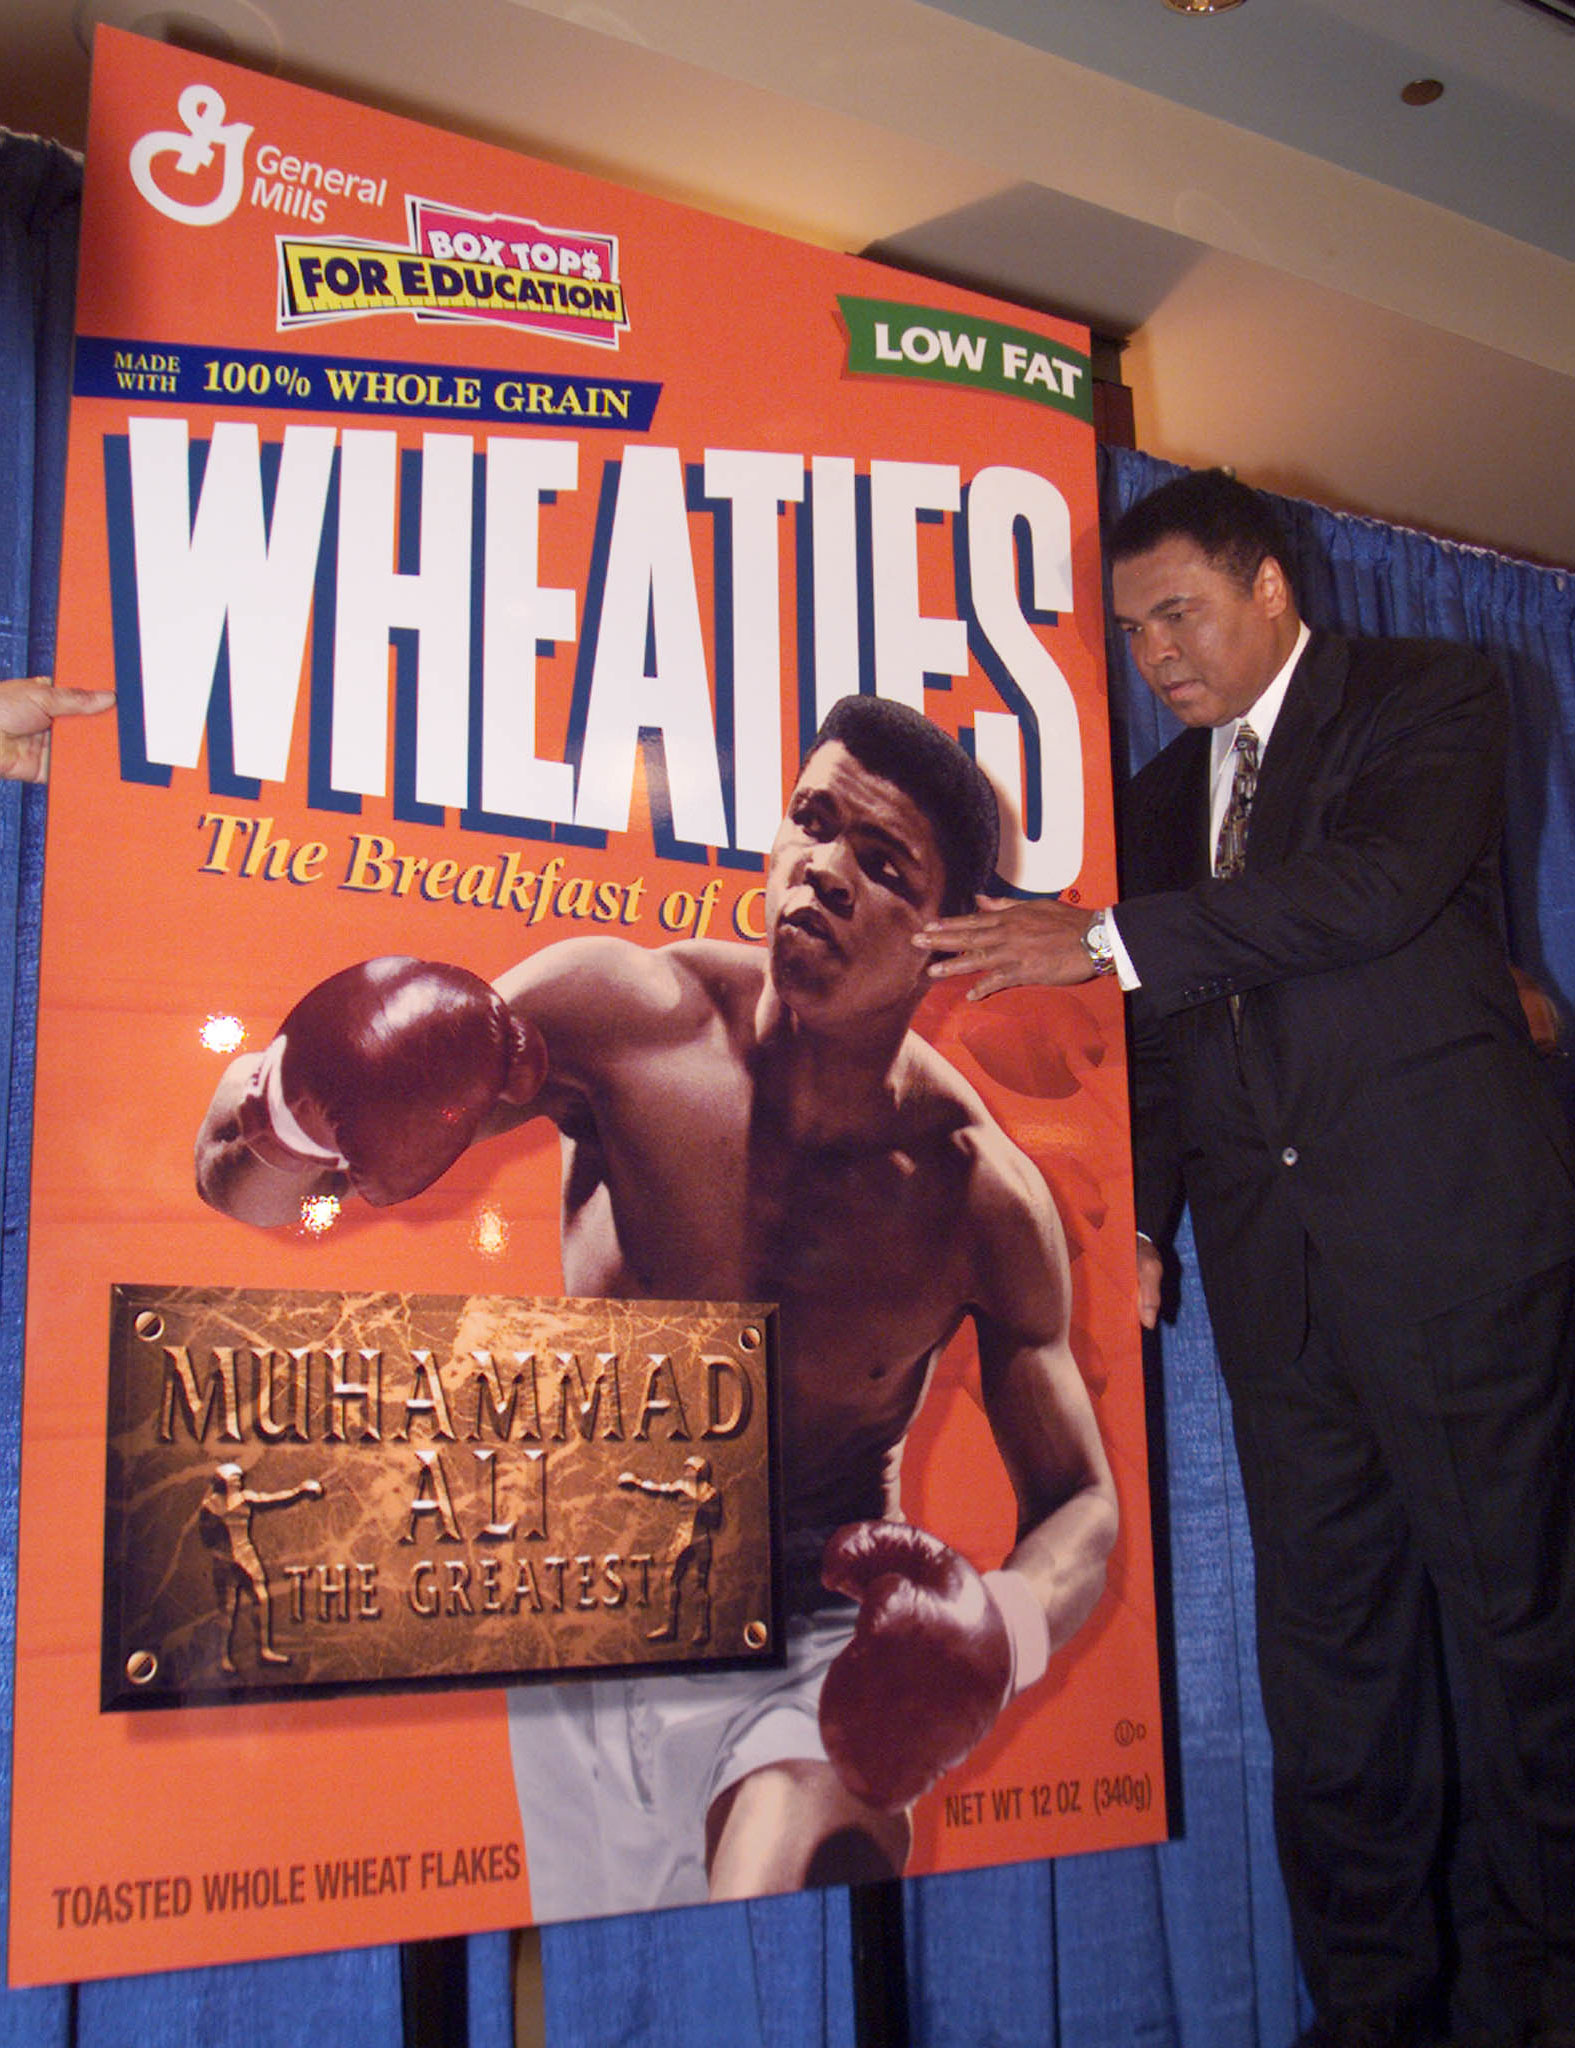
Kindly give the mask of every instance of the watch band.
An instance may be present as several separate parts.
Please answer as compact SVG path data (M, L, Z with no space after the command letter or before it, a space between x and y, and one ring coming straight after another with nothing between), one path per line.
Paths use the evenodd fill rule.
M1107 975L1115 971L1117 965L1106 911L1102 909L1097 912L1089 925L1081 936L1081 943L1097 975Z

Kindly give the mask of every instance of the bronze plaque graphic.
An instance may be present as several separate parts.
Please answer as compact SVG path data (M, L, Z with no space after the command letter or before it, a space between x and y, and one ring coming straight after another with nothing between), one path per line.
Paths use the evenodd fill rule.
M772 1444L774 1310L765 1305L117 1286L112 1294L101 1706L116 1709L332 1690L774 1660L779 1647Z

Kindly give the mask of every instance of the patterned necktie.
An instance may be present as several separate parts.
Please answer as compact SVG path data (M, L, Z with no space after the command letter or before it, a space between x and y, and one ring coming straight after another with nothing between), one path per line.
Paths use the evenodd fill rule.
M1238 875L1244 867L1247 833L1258 780L1259 744L1257 734L1244 721L1238 727L1234 744L1235 764L1232 786L1222 820L1215 854L1214 873L1217 878L1228 879Z

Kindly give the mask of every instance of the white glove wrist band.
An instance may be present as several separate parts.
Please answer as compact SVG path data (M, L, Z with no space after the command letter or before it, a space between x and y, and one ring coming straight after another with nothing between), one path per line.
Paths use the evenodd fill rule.
M282 1146L306 1163L344 1171L348 1163L342 1155L317 1143L301 1127L283 1096L282 1063L286 1042L282 1035L274 1038L263 1053L250 1090L261 1099L272 1132Z
M1013 1699L1040 1680L1047 1670L1051 1648L1049 1624L1038 1597L1021 1571L1004 1568L984 1572L983 1581L1005 1622L1012 1649L1012 1667L1005 1698Z

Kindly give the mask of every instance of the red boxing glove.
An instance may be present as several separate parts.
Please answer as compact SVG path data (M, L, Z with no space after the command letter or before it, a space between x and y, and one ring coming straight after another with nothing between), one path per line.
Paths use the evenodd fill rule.
M439 1178L467 1147L501 1097L528 1102L546 1077L547 1053L539 1031L515 1014L491 986L461 967L388 956L346 968L313 988L286 1017L257 1075L267 1129L252 1145L266 1159L275 1148L302 1164L317 1154L325 1166L340 1166L366 1201L381 1207L410 1198Z
M977 1570L939 1539L906 1523L870 1521L846 1525L829 1539L821 1565L824 1584L861 1602L854 1638L833 1662L823 1685L819 1711L821 1738L838 1775L856 1796L883 1810L896 1811L915 1800L974 1749L1002 1708L1013 1677L1013 1650L1006 1621Z

